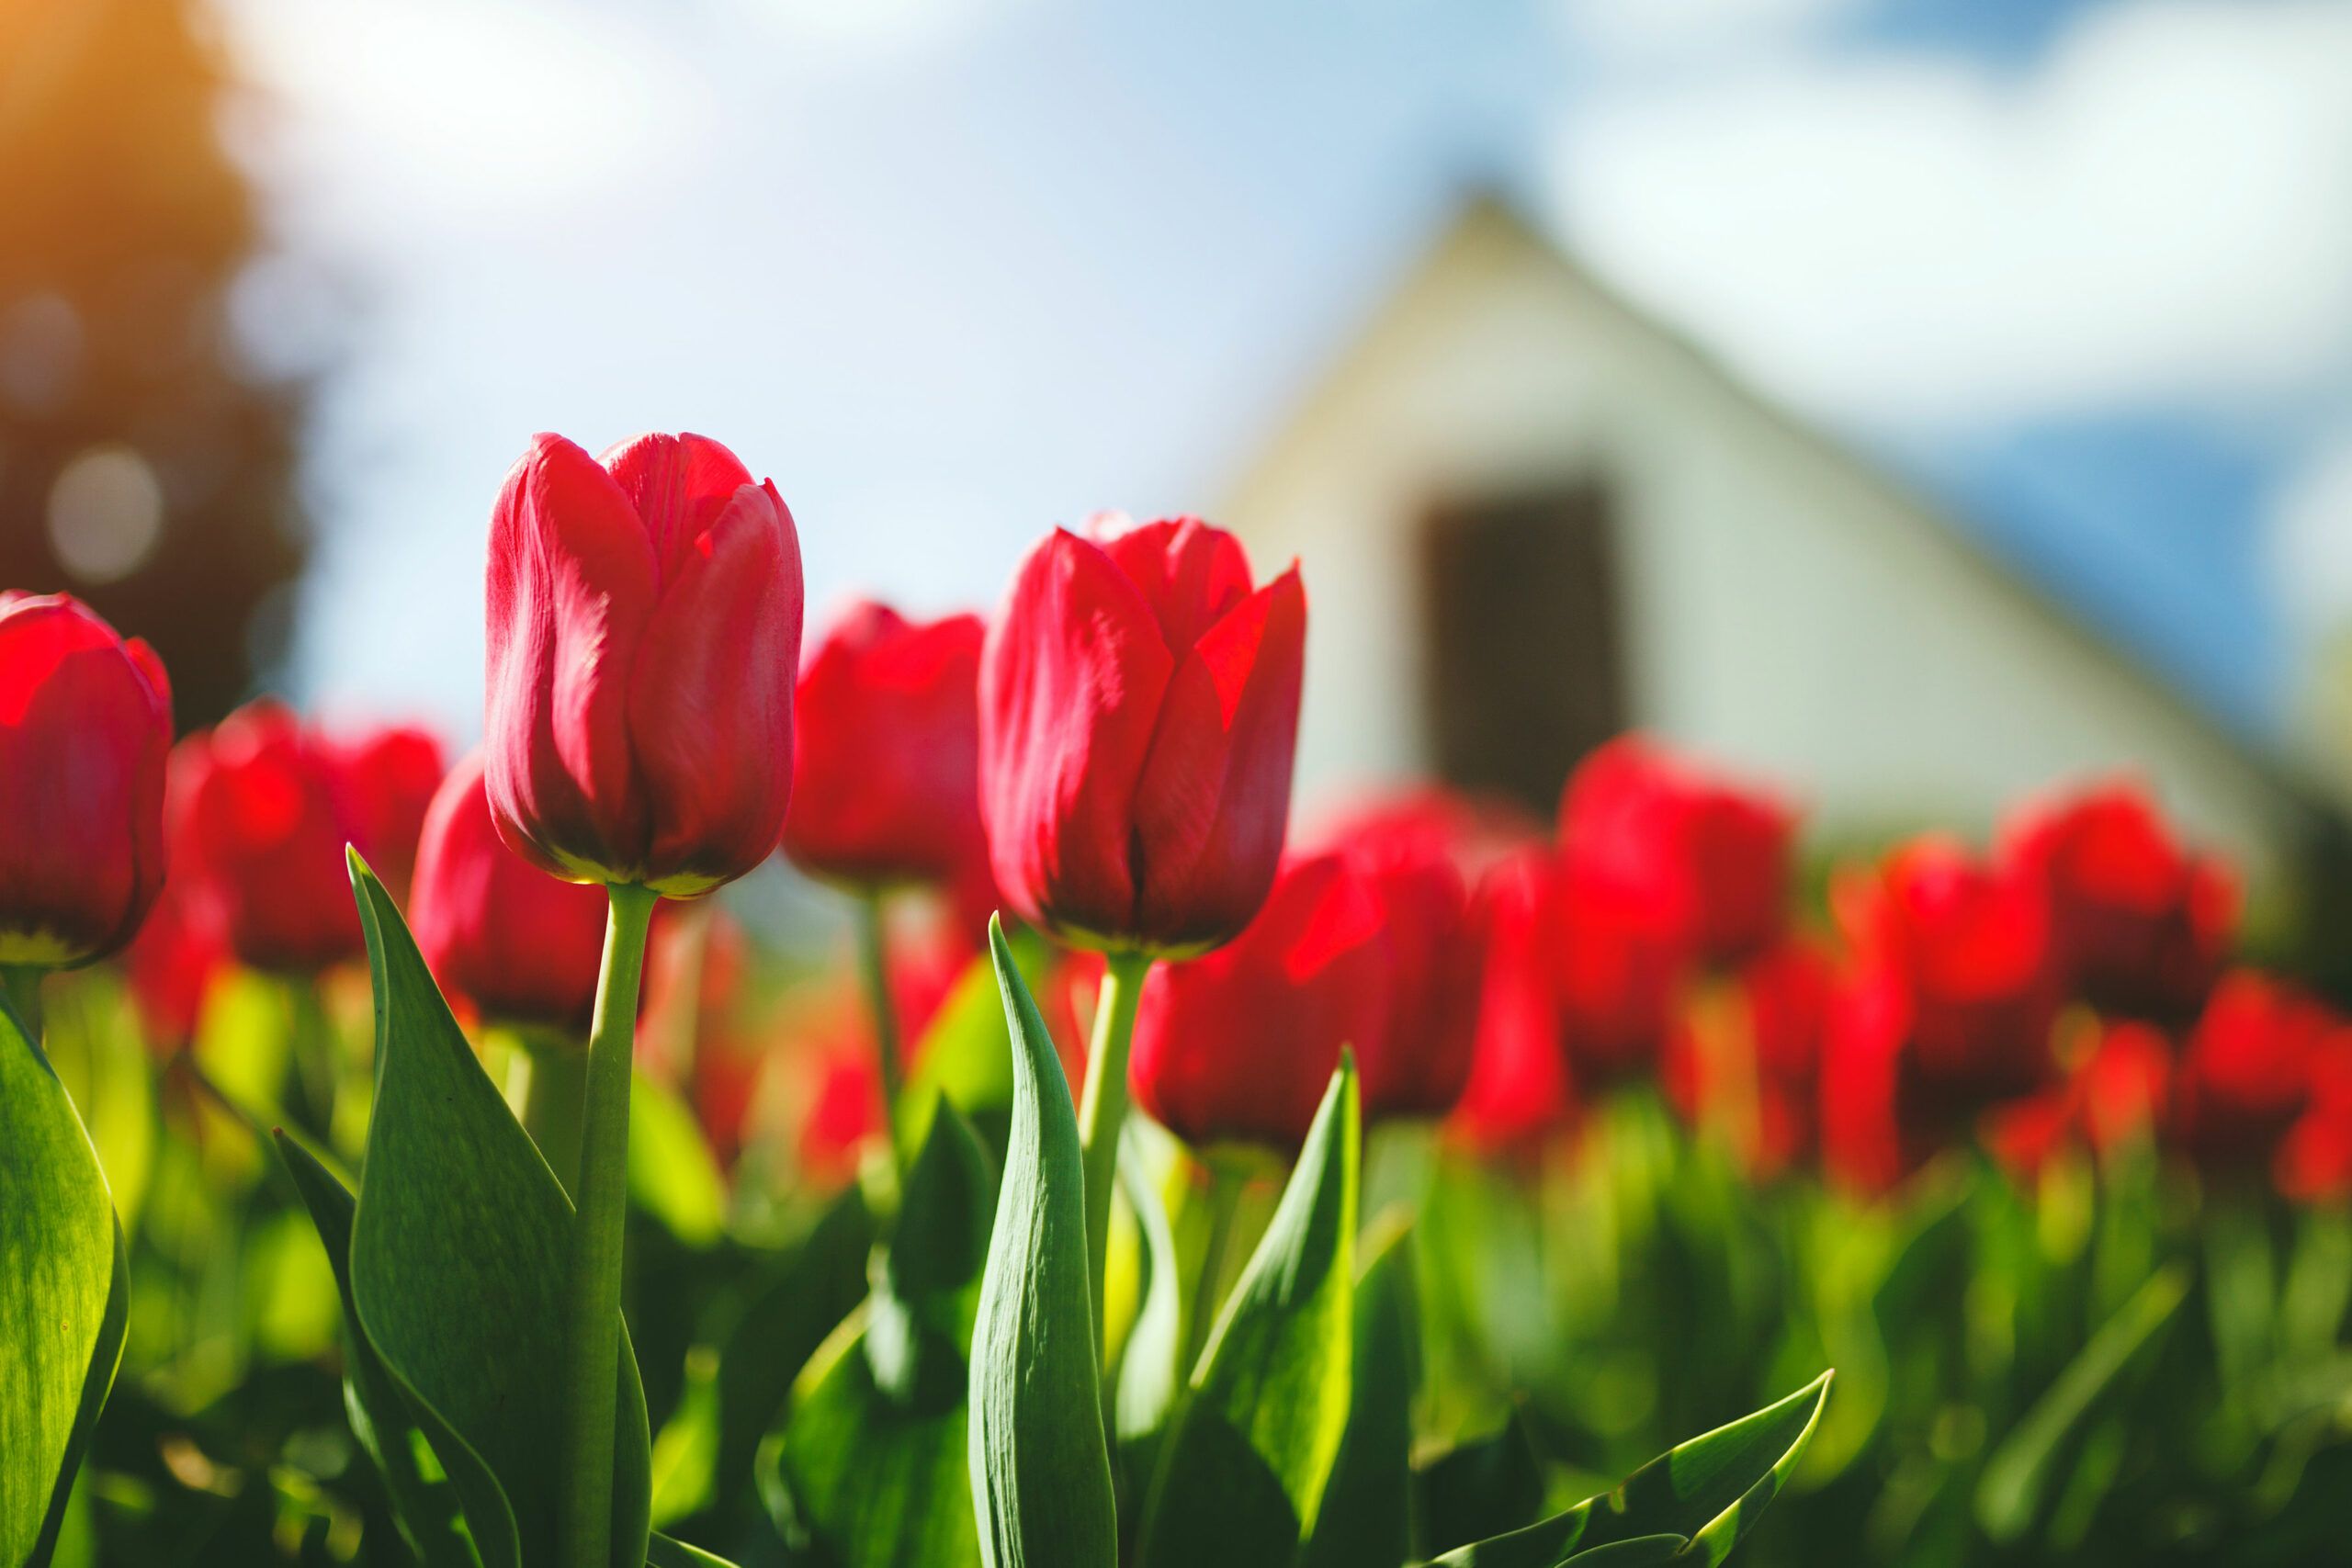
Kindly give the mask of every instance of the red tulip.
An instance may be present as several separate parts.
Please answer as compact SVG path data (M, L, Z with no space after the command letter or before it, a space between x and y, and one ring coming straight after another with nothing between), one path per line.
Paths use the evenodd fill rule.
M2034 804L2013 818L2005 835L2007 851L2042 887L2051 905L2055 940L2071 984L2084 998L2106 1012L2167 1021L2186 1021L2201 1005L2226 957L2238 905L2234 880L2222 862L2183 849L2146 793L2127 780L2097 786L2064 798Z
M411 928L424 958L444 987L469 1000L484 1016L504 1021L546 1026L582 1038L593 1011L605 934L607 902L598 889L556 879L512 851L496 830L484 783L484 760L478 750L461 761L433 797L424 822L409 910Z
M1197 954L1235 937L1265 902L1284 843L1301 680L1306 605L1295 567L1254 592L1243 548L1231 536L1192 518L1149 524L1100 541L1057 529L1025 558L986 642L980 681L981 803L997 881L1016 912L1079 945Z
M986 862L987 849L979 816L978 679L985 626L977 615L963 615L926 623L909 622L885 605L863 601L854 604L808 655L800 671L795 701L797 728L792 806L784 828L784 848L798 866L815 875L867 887L901 881L947 885Z
M1560 1046L1557 1012L1551 987L1548 937L1553 861L1548 848L1530 844L1496 862L1480 882L1473 905L1483 956L1479 1009L1469 1078L1448 1128L1476 1147L1492 1151L1522 1148L1567 1122L1575 1106L1567 1063Z
M349 740L329 742L346 810L356 828L358 840L374 846L368 853L371 867L398 897L406 898L420 850L420 839L428 811L447 769L440 739L422 728L398 727L379 729Z
M1483 977L1483 943L1456 855L1468 818L1442 798L1419 796L1345 820L1325 840L1361 880L1377 908L1389 978L1390 1004L1379 1032L1356 1043L1364 1116L1368 1122L1393 1116L1442 1115L1459 1100L1469 1077L1476 1044Z
M1381 1040L1390 1010L1392 976L1379 906L1366 884L1336 854L1301 858L1283 868L1257 919L1223 949L1189 963L1155 968L1142 989L1135 1028L1129 1078L1137 1104L1193 1145L1237 1142L1292 1150L1304 1139L1343 1047Z
M554 874L577 881L641 883L668 897L692 897L752 870L776 845L791 787L792 690L802 615L801 560L791 517L771 483L756 483L728 449L701 436L641 435L593 459L572 442L542 434L509 475L492 514L487 579L486 786L500 832L518 850Z
M2277 1185L2285 1195L2299 1201L2341 1203L2352 1195L2352 1046L2340 1035L2314 1061L2311 1107L2292 1126L2279 1146L2273 1167Z
M1623 886L1578 875L1572 863L1557 868L1552 879L1547 922L1549 983L1558 1022L1558 1037L1578 1081L1593 1091L1623 1083L1655 1070L1672 1026L1687 972L1686 951L1672 931L1657 923L1655 908L1632 897Z
M1701 963L1731 965L1769 947L1786 928L1793 818L1788 809L1763 793L1701 771L1635 736L1602 745L1578 766L1563 795L1560 827L1563 852L1574 880L1637 915L1639 922L1668 936Z
M123 638L85 605L71 597L0 593L0 964L58 967L85 964L129 943L162 887L164 875L164 796L172 725L169 686L163 667L143 640Z
M1837 976L1828 954L1810 942L1792 938L1750 960L1734 975L1727 998L1731 1011L1711 1031L1706 1017L1685 1017L1671 1035L1662 1078L1670 1099L1691 1122L1727 1128L1750 1171L1763 1179L1783 1172L1818 1146L1819 1068Z
M2346 1045L2347 1025L2331 1009L2291 985L2245 970L2223 976L2188 1036L2173 1078L2168 1127L2177 1145L2199 1162L2218 1168L2257 1165L2271 1158L2289 1131L2312 1105L2324 1060Z

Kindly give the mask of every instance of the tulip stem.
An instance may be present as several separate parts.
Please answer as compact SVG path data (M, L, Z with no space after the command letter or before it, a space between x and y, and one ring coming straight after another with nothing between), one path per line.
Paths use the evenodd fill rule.
M44 1023L40 985L47 971L38 965L0 965L0 987L29 1037L30 1043L38 1045L41 1040Z
M1128 1055L1140 989L1154 960L1147 952L1109 953L1097 1000L1080 1115L1092 1320L1098 1354L1104 1341L1104 1273L1118 1145L1128 1105Z
M1209 1183L1207 1196L1210 1227L1199 1274L1195 1280L1182 1369L1187 1378L1205 1348L1222 1295L1220 1286L1233 1239L1239 1204L1246 1182L1246 1173L1235 1160L1212 1156L1205 1159Z
M903 1086L903 1057L899 1020L890 991L885 896L877 889L858 896L857 942L863 980L872 1018L885 1121L898 1170L904 1175L907 1153L900 1145L899 1112Z
M628 1140L635 1027L648 927L659 896L639 885L610 885L610 911L586 1064L575 1223L568 1305L568 1418L564 1427L564 1562L571 1568L610 1568L611 1493L615 1459Z

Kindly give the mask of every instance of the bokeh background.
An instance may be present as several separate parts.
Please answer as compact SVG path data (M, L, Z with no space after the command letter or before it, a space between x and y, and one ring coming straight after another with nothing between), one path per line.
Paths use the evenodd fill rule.
M2086 710L2161 694L2237 769L2333 810L2352 683L2352 4L2296 0L1560 0L1547 4L1116 7L1040 0L4 0L0 32L0 581L76 590L164 648L190 724L266 685L334 715L424 717L460 740L479 728L481 539L500 476L536 429L600 446L646 426L714 433L775 479L798 515L814 608L855 587L925 609L993 603L1019 549L1046 525L1096 512L1265 510L1247 491L1480 198L1536 236L1657 344L1636 366L1686 352L1966 542L2059 624L2143 676L2129 698L2086 688ZM1799 798L1841 799L1838 768L1796 733L1709 721L1642 672L1696 637L1705 601L1573 582L1553 594L1634 650L1522 640L1518 650L1631 663L1581 724L1650 723L1779 773ZM1381 596L1351 576L1346 527L1295 530L1246 517L1259 545L1304 554L1319 611L1394 621L1412 704L1466 679L1438 632L1450 590ZM1420 750L1341 729L1376 694L1309 693L1307 798L1410 765L1464 773L1441 736ZM2082 758L2021 743L2011 770L2137 759L2212 833L2259 862L2281 853L2163 739L2124 729ZM2075 655L1976 659L1968 638L1937 652L1944 693L1890 703L1997 714ZM1667 469L1705 458L1710 415L1643 412ZM1640 553L1640 495L1606 506L1599 574ZM1976 593L1971 570L1893 567L1904 600ZM1811 505L1804 490L1752 496L1756 530ZM1917 811L1982 814L2008 775ZM1858 666L1880 652L1860 623L1836 632ZM1472 347L1522 379L1531 350ZM1481 414L1448 405L1475 449ZM1866 592L1758 583L1756 594Z

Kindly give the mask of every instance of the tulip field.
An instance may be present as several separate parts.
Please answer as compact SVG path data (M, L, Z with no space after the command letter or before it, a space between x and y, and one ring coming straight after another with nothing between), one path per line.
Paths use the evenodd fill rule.
M0 1563L740 1568L1624 1568L1633 1564L2346 1563L2352 1546L2352 1020L2246 954L2239 877L2131 776L2052 781L1980 840L1940 832L1834 849L1807 831L1800 781L1753 780L1639 734L1588 753L1549 818L1429 784L1342 804L1292 799L1313 559L1266 576L1210 524L1102 517L1040 538L989 611L922 621L860 601L804 625L798 536L783 496L716 441L648 434L596 455L540 435L488 505L482 739L463 756L424 729L334 728L266 697L183 736L155 655L67 595L0 594ZM735 885L780 857L817 888L839 951L781 943Z

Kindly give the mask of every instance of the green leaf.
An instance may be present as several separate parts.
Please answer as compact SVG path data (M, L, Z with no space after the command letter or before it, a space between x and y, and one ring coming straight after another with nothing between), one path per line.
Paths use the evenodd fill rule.
M842 1564L890 1563L908 1568L967 1568L978 1551L967 1475L967 1359L988 1238L990 1175L987 1156L961 1114L943 1100L929 1122L929 1134L910 1169L894 1238L875 1261L870 1299L820 1349L795 1389L787 1426L762 1457L762 1480L781 1532Z
M1085 1226L1084 1179L1076 1115L1056 1052L997 920L990 920L991 951L1012 1047L1014 1094L1005 1167L983 1277L970 1359L968 1467L983 1562L989 1568L1112 1568L1117 1558L1115 1504L1103 1429Z
M125 1250L104 1173L73 1104L30 1033L5 1004L0 1004L0 1562L44 1564L53 1549L75 1475L119 1363L130 1306Z
M487 1076L448 1010L389 894L355 854L352 870L370 958L377 1017L375 1099L351 1240L350 1284L359 1323L458 1492L475 1544L488 1568L517 1568L556 1561L561 1494L560 1431L566 1405L562 1337L572 1220L572 1203ZM617 1568L639 1568L649 1533L650 1454L644 1398L624 1325L615 1459L613 1560Z
M1498 1430L1456 1445L1413 1475L1422 1550L1435 1553L1535 1521L1543 1507L1546 1493L1544 1467L1522 1410L1514 1408L1509 1420Z
M634 1205L660 1222L676 1239L691 1247L707 1247L718 1243L724 1232L728 1201L725 1179L692 1111L669 1087L639 1071L634 1075L628 1150L628 1191Z
M1372 1258L1355 1286L1351 1398L1342 1441L1301 1561L1302 1568L1398 1568L1411 1552L1411 1349L1406 1295L1412 1264L1407 1244L1408 1216L1399 1213L1374 1229Z
M2030 1528L2055 1472L2055 1458L2125 1370L2171 1318L2188 1291L2187 1271L2177 1265L2154 1274L2098 1332L1991 1454L1982 1472L1975 1497L1977 1520L1996 1545L2015 1541Z
M345 1407L354 1431L385 1481L401 1536L426 1568L471 1568L479 1560L458 1527L458 1498L448 1482L426 1478L418 1466L416 1425L390 1374L361 1332L352 1295L349 1263L354 1201L346 1189L310 1151L280 1130L274 1136L281 1158L314 1224L334 1276L345 1320Z
M1668 1562L1705 1568L1720 1563L1776 1495L1808 1442L1826 1402L1832 1373L1825 1372L1816 1382L1757 1413L1679 1446L1639 1470L1617 1489L1535 1525L1450 1552L1436 1561L1443 1568L1560 1568L1571 1562L1623 1568L1630 1564ZM1669 1550L1668 1541L1688 1538Z
M1351 1400L1354 1250L1359 1184L1359 1090L1351 1056L1342 1056L1267 1231L1230 1295L1191 1380L1146 1511L1136 1560L1147 1568L1181 1568L1211 1561L1241 1568L1289 1564L1312 1529L1344 1434Z
M1182 1284L1175 1239L1159 1193L1146 1168L1146 1155L1132 1122L1122 1138L1118 1177L1136 1221L1144 1274L1140 1305L1125 1340L1119 1365L1114 1414L1118 1458L1135 1495L1142 1496L1156 1471L1159 1447L1182 1393Z
M734 1564L707 1551L655 1531L650 1538L646 1556L646 1568L735 1568Z
M760 1440L776 1425L796 1379L830 1334L857 1307L866 1290L866 1258L874 1241L873 1223L858 1188L853 1184L837 1196L765 1288L752 1299L721 1348L718 1379L719 1441L717 1473L722 1505L742 1494L729 1490L748 1485Z

